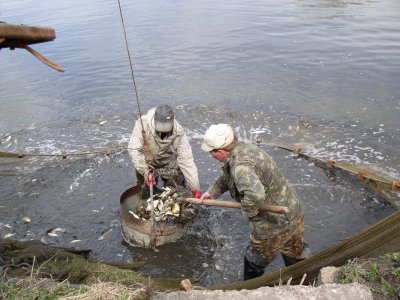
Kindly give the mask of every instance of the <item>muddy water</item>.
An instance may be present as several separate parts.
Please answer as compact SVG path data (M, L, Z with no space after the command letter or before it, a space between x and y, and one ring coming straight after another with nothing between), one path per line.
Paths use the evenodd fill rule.
M241 138L253 142L258 138L274 143L301 143L310 152L321 157L349 163L366 163L377 170L400 178L399 130L400 110L398 83L400 76L400 21L398 1L272 1L267 4L263 1L191 1L181 2L122 1L143 111L165 102L175 106L178 120L186 128L200 174L201 187L204 191L220 172L218 163L200 149L202 136L210 124L220 122L230 123ZM33 47L65 67L67 73L59 74L43 65L27 53L5 49L0 50L0 150L57 153L63 150L80 152L127 145L137 115L116 2L94 1L58 1L54 3L31 1L14 1L0 4L0 21L55 27L58 38L53 42ZM118 208L120 195L135 183L132 166L127 153L107 157L103 155L69 158L36 157L29 159L0 159L0 235L18 239L40 239L51 245L93 249L92 258L120 261L147 261L142 274L172 278L198 277L204 285L241 280L242 256L248 240L248 229L239 211L226 208L203 208L178 242L160 247L158 252L128 246L122 241ZM317 252L390 214L394 209L376 194L366 189L354 176L338 171L329 174L307 161L293 157L283 150L264 145L263 149L272 155L301 196L306 208L306 238L312 250ZM267 271L283 267L278 256ZM47 230L61 227L56 236L45 235ZM27 216L33 221L26 223L21 219Z
M51 245L80 247L93 249L92 258L120 261L147 261L146 265L141 271L145 275L176 278L198 277L204 285L241 280L242 255L248 240L248 229L239 211L227 208L202 208L198 216L186 228L183 237L175 243L159 247L159 253L149 249L133 248L124 243L121 236L118 209L120 194L134 184L132 166L127 153L110 157L100 156L82 158L54 159L37 158L20 160L14 165L1 165L10 176L2 176L1 229L2 236L13 232L16 239L41 239ZM274 157L285 174L298 191L306 207L306 238L312 250L317 252L334 243L347 238L352 234L381 219L395 210L373 192L366 190L356 177L339 171L329 174L305 160L293 157L288 152L269 146L261 146ZM282 142L301 134L303 143L310 145L310 138L322 144L335 142L350 162L372 155L371 149L357 151L347 144L346 130L337 133L329 127L318 125L305 129L285 129L296 126L296 119L268 116L263 120L254 120L254 115L242 115L241 121L229 112L221 109L215 112L207 111L208 115L233 124L241 138L254 138L277 136L285 130ZM202 190L206 189L220 171L219 166L210 156L200 150L200 132L205 130L206 124L194 122L195 130L189 130L194 156L199 169ZM190 119L190 110L177 109L177 113L184 124L193 123ZM281 258L277 257L267 271L271 271L283 266ZM46 231L52 228L63 228L56 237L46 236ZM319 150L322 157L333 149L327 147ZM358 145L368 142L368 133L365 139L359 138ZM27 215L33 220L27 224L21 219ZM110 126L124 122L129 122L122 120L110 121ZM388 157L389 153L379 149L381 157ZM341 155L336 151L328 157L335 158ZM238 124L254 124L248 127Z

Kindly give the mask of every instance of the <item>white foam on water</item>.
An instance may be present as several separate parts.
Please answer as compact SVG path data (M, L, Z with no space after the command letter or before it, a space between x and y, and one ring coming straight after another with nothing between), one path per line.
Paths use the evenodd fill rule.
M79 181L83 179L85 177L90 177L93 171L95 171L91 168L88 168L90 169L87 169L83 172L78 175L74 180L72 184L70 186L70 191L68 192L72 192L76 190L79 186Z

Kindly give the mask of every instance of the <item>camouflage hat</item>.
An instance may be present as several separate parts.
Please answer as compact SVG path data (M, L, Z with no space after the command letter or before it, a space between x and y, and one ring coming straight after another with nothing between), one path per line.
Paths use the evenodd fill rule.
M155 130L161 132L168 132L172 130L174 121L174 113L172 108L168 105L164 104L165 105L158 106L155 111L154 120Z
M202 145L202 149L207 152L218 149L221 149L229 145L233 141L234 137L234 133L232 128L227 124L219 124L215 125L211 125L209 129L205 132L204 141Z

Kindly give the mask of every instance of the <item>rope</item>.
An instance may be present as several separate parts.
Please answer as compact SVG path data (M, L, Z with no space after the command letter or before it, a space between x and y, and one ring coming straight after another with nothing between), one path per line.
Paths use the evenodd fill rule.
M133 66L129 49L126 31L125 29L125 25L121 7L120 0L118 0L119 9L120 15L121 20L124 34L126 48L128 56L131 72L132 79L136 97L137 105L139 111L140 119L142 123L142 128L144 128L143 125L143 123L141 119L142 114L141 113L139 97L137 90L137 88L133 70Z
M148 142L144 128L140 106L139 96L138 93L135 79L133 70L133 66L129 49L127 35L126 33L124 20L121 7L120 0L118 0L119 9L124 35L126 48L128 56L131 71L131 75L134 88L135 92L137 105L142 129L143 146L143 150L145 157L146 162L149 163L153 160L153 157L150 146Z

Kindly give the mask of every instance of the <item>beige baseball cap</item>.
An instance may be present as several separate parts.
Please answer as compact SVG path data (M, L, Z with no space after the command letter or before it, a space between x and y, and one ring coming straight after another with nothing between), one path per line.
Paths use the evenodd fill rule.
M223 148L229 145L233 141L234 137L234 133L232 128L227 124L219 124L215 125L211 125L209 129L206 132L204 136L204 140L202 145L202 149L207 152Z

